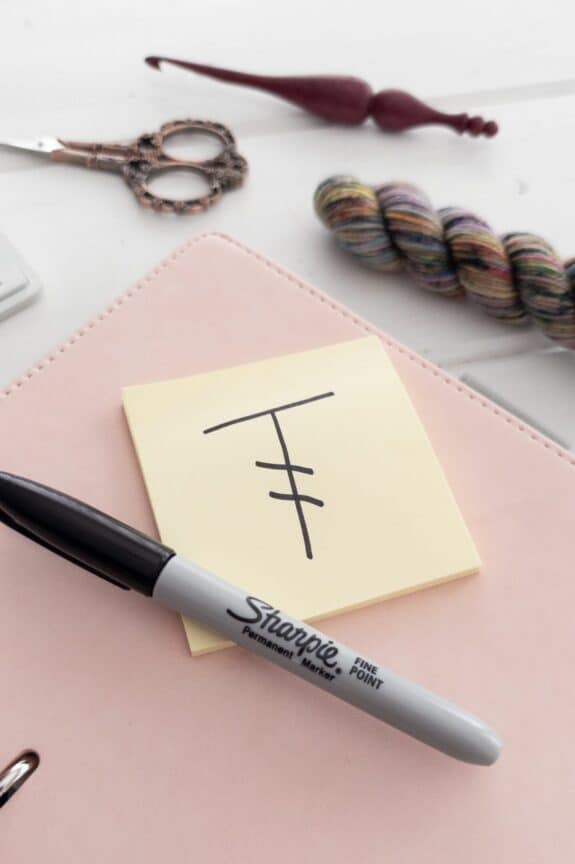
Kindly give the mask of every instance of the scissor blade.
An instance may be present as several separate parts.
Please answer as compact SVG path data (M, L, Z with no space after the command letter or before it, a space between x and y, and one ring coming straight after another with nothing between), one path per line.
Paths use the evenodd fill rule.
M57 150L62 149L62 144L57 138L45 137L44 138L26 139L0 139L0 146L11 149L47 155Z

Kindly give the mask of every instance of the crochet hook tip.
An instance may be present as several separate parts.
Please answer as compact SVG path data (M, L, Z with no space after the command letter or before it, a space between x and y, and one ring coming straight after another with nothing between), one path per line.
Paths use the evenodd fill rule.
M160 69L160 65L164 58L157 56L151 55L153 56L148 56L144 58L146 64L152 68L158 70Z

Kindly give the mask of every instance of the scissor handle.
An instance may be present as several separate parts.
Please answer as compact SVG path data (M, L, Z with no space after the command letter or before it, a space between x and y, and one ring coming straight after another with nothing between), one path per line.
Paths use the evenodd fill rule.
M142 205L163 212L188 213L204 210L216 202L224 191L241 185L247 170L247 162L237 151L234 137L230 130L222 124L199 120L183 120L166 123L157 132L142 134L136 142L136 158L129 159L122 169L126 181ZM150 180L159 174L183 169L194 171L207 181L209 189L205 195L189 199L172 199L154 194L149 187ZM164 150L164 143L171 136L183 132L197 132L214 136L222 143L222 149L214 158L203 160L181 160L170 157Z
M167 159L171 159L170 155L165 152L164 145L167 140L175 135L187 132L205 134L215 137L221 144L221 150L213 159L197 160L180 160L187 163L208 164L212 162L218 162L226 152L236 152L236 141L231 131L225 125L209 121L194 119L188 119L166 122L154 133L145 133L138 138L138 147L143 150L150 149L162 152Z

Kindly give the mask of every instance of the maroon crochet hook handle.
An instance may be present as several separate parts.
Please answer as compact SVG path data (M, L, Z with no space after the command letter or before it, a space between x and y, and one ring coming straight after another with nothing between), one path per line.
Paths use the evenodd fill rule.
M491 137L498 133L498 125L493 121L486 121L480 116L470 117L467 113L449 114L435 110L407 92L399 90L385 90L375 93L367 82L351 76L265 76L246 73L159 56L149 56L144 59L152 68L159 69L161 63L168 63L222 81L255 88L272 94L297 105L307 111L330 121L359 126L370 116L382 130L394 132L401 131L417 126L433 124L447 126L459 133L466 132L474 136L483 135Z

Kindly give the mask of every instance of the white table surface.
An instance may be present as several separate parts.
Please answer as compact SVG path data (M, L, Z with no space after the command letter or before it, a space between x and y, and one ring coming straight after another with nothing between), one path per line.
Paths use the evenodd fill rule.
M402 276L383 278L363 269L338 252L312 212L312 196L318 181L334 173L353 173L371 183L401 178L421 185L437 205L460 204L474 209L500 231L524 229L543 234L566 257L575 254L575 170L572 153L575 130L574 6L571 0L546 3L505 1L479 6L448 1L387 4L357 0L351 5L328 0L293 0L288 4L224 0L176 0L163 4L141 0L93 0L88 4L73 4L68 0L3 0L0 15L2 32L0 137L49 134L81 140L129 139L170 119L192 117L217 120L231 127L251 167L247 184L204 214L178 218L142 210L117 176L52 164L30 157L0 151L0 227L39 275L44 287L40 302L0 324L0 386L7 385L193 234L213 230L229 233L307 279L413 348L502 401L566 445L575 446L575 362L570 352L557 352L539 332L498 324L467 303L429 296ZM224 85L167 67L158 74L142 62L151 52L270 74L335 73L358 75L375 86L407 88L445 110L465 110L498 120L501 132L494 140L461 136L433 126L401 135L384 135L369 124L362 128L332 127L264 94Z

